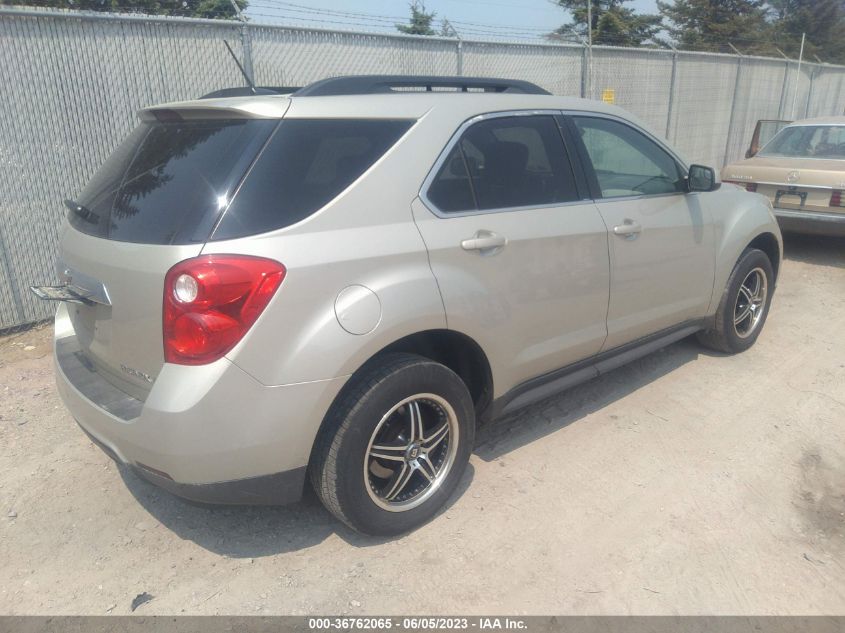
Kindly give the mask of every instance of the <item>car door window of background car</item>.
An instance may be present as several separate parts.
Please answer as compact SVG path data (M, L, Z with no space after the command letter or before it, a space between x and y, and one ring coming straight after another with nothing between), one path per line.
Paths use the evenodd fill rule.
M550 115L499 117L477 123L470 127L455 145L442 165L427 194L430 201L444 212L455 212L540 206L579 200L572 170L555 120Z
M594 168L602 198L680 193L685 192L685 174L674 158L648 137L629 126L610 119L591 117L573 117L575 125Z

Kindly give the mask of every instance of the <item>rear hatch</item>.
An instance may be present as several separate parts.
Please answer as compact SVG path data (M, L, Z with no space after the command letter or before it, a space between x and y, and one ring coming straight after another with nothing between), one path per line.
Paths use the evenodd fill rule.
M163 286L166 272L177 262L199 255L220 216L227 207L236 188L277 125L278 119L247 118L205 105L203 110L153 110L145 112L141 123L103 165L80 195L68 203L68 222L61 243L59 273L64 281L92 295L93 303L68 303L68 312L86 363L117 387L143 401L164 363L162 327Z
M776 208L803 210L810 212L845 213L845 208L838 206L831 206L831 198L835 202L845 196L837 196L833 194L845 188L845 160L806 159L796 158L766 157L759 155L751 159L732 165L725 169L723 180L736 182L769 198Z

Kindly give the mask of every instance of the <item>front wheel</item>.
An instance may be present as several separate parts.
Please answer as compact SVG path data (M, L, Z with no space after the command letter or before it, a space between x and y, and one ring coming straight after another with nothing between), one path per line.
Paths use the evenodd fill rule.
M699 334L699 341L707 347L726 353L738 353L749 349L756 341L766 320L772 297L774 286L774 275L772 265L767 255L758 249L746 249L735 266L730 276L719 305L712 328Z
M324 505L339 519L360 532L375 535L395 535L411 530L431 518L446 501L457 485L466 467L474 440L475 420L472 399L463 381L449 368L423 357L407 354L391 354L377 359L353 378L328 415L312 456L311 480Z

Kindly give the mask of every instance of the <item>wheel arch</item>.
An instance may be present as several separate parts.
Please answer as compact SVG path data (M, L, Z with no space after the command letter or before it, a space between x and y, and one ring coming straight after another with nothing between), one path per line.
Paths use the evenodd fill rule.
M778 277L782 254L781 246L776 236L771 232L767 231L759 234L753 239L748 244L743 251L749 248L759 249L765 253L771 262L774 274L774 282L776 283Z
M770 258L775 274L775 281L779 272L783 248L780 230L768 202L761 196L738 191L727 191L715 213L717 242L715 250L715 265L714 284L708 315L713 316L717 309L727 282L734 267L744 251L749 248L758 248Z
M476 421L485 420L491 410L493 390L492 369L486 354L478 343L468 335L452 330L439 328L426 330L403 336L377 350L351 374L330 405L314 437L309 462L309 466L314 458L314 451L331 415L337 404L354 386L355 377L379 361L381 357L393 353L407 353L419 355L447 366L459 376L467 386L475 406Z

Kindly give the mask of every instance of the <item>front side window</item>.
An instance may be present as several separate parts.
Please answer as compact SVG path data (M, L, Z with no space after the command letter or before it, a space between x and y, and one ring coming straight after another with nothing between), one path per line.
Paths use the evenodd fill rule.
M468 128L446 158L427 193L429 200L442 212L457 212L539 206L579 200L572 170L556 122L552 116L527 116L497 117L477 123Z
M686 191L685 174L676 160L656 143L640 132L629 126L613 120L595 117L574 117L574 121L594 169L603 198L678 193Z
M831 126L807 126L784 127L757 155L761 156L808 158L845 159L845 125Z

